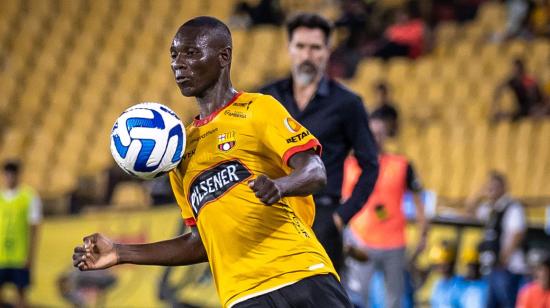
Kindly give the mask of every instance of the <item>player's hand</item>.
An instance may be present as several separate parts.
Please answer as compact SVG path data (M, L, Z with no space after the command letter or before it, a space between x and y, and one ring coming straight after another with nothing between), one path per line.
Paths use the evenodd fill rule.
M339 214L335 213L333 215L333 222L335 226L340 233L343 233L344 227L344 223L342 219Z
M265 205L271 205L279 201L282 197L282 193L281 189L275 181L271 179L264 175L259 175L257 178L248 182L249 187L255 192L256 197L262 201Z
M352 245L344 245L344 253L349 256L358 261L363 262L367 262L369 259L368 255L365 252L358 248Z
M98 233L88 236L83 239L84 245L82 246L75 247L73 257L73 266L82 271L102 269L108 268L118 263L118 256L115 245L110 239Z

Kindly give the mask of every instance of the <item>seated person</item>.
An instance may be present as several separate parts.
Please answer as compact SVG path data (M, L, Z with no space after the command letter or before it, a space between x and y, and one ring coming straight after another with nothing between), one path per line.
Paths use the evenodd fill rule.
M534 281L528 284L521 289L516 304L516 308L546 307L550 307L550 252L545 252L536 263L534 270Z
M430 306L433 308L442 308L451 307L456 297L456 293L459 285L463 279L455 274L454 268L456 261L456 246L448 241L442 241L441 243L431 249L429 253L430 262L434 268L435 272L441 275L441 278L435 282L430 301Z
M469 247L464 250L462 256L463 262L466 263L467 269L466 274L457 286L456 289L456 295L453 302L453 307L462 308L482 308L487 307L488 292L489 292L488 282L482 278L480 269L479 254L476 248Z

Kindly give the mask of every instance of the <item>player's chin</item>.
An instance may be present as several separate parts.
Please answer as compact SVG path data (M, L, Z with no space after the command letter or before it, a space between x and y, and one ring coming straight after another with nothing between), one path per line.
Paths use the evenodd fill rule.
M183 96L188 97L192 97L196 96L197 92L195 88L191 86L178 84L179 89Z

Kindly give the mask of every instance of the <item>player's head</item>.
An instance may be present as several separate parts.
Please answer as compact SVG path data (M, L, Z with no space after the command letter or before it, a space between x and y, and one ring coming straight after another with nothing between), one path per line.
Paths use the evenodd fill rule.
M505 194L507 190L507 181L505 175L500 172L496 171L491 171L489 174L489 179L487 188L487 192L489 199L493 201L493 202L497 200Z
M385 142L389 136L390 133L389 120L386 118L381 110L375 110L371 115L369 121L369 126L370 128L379 150L382 150Z
M377 95L379 101L383 101L387 99L388 97L388 91L389 91L387 83L385 81L381 81L375 84L375 91Z
M329 45L332 26L328 20L318 14L302 13L295 16L288 21L287 26L287 30L289 41L288 49L291 60L292 70L294 81L302 85L306 85L310 84L314 81L322 74L324 74L330 54L330 49Z
M550 253L546 252L539 262L535 267L534 272L534 277L539 284L546 290L550 290Z
M11 189L16 188L19 182L20 167L20 163L17 161L6 161L3 166L3 170L4 182L7 187Z
M192 19L186 22L180 27L175 35L170 48L171 62L171 67L173 71L180 90L184 96L195 96L200 97L204 96L205 92L216 84L223 78L230 79L230 73L232 46L231 32L223 22L215 18L206 16L200 16Z
M445 240L443 240L430 249L428 256L431 264L435 269L438 272L442 275L448 278L454 274L454 269L456 261L456 245L452 242Z
M525 65L523 59L519 57L518 57L513 60L513 75L518 76L522 76L525 72Z

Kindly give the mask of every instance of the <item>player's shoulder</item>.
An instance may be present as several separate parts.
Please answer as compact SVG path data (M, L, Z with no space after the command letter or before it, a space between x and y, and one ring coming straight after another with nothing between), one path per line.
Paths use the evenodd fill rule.
M275 107L282 107L282 105L277 99L270 95L266 94L250 92L243 92L240 96L238 100L231 105L238 107L245 107L251 111L256 112L259 110L263 111L268 110Z

